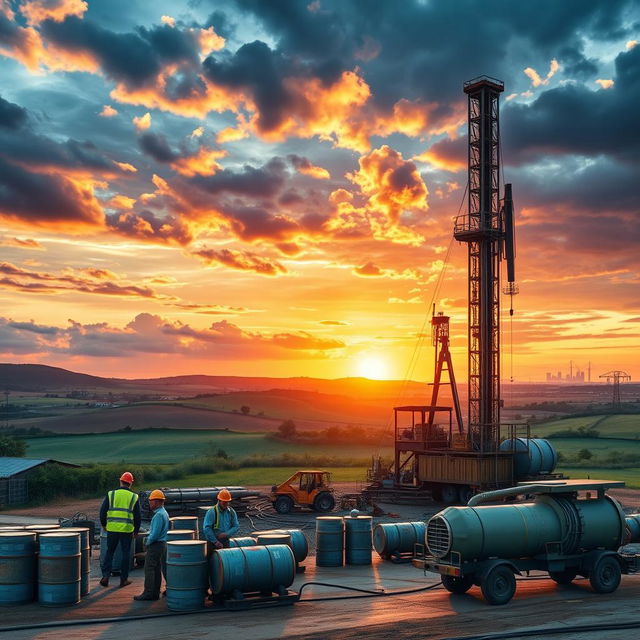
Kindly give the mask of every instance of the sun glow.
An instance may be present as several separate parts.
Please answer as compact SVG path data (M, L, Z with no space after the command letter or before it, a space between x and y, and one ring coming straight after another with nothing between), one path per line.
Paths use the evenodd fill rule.
M388 374L388 370L387 363L382 358L375 356L369 356L364 358L359 362L358 369L358 375L371 379L382 380L387 378Z

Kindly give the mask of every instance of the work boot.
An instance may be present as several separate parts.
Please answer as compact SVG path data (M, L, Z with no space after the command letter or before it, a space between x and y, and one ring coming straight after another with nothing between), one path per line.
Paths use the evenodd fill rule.
M127 579L125 580L121 580L119 586L119 588L122 588L131 584L131 581Z
M99 582L100 585L104 587L108 587L109 583L109 578L107 577L102 577L100 581Z
M143 593L133 597L134 600L139 601L154 601L159 599L158 595L154 597L154 596L147 594Z

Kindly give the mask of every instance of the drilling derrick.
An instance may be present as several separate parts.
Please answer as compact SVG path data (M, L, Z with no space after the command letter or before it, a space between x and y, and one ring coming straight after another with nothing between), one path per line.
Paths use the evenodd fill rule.
M464 91L468 97L468 213L455 218L454 239L468 243L468 345L469 411L468 420L470 439L474 449L481 452L495 451L499 445L500 417L500 263L503 257L507 257L509 286L504 291L510 295L517 293L514 270L514 254L511 185L506 185L504 203L500 198L499 94L505 89L502 82L485 76L464 83Z

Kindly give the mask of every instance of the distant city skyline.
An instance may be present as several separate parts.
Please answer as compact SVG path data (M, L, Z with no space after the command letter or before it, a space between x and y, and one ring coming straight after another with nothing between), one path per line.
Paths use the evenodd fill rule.
M0 0L0 301L0 359L5 362L40 363L107 377L154 377L186 374L433 379L433 353L429 336L432 305L451 317L451 349L457 380L467 381L467 248L452 240L453 216L466 212L467 134L465 81L485 73L505 82L500 113L503 179L513 184L517 243L516 278L520 289L512 318L503 299L501 378L541 382L571 361L591 365L592 383L603 372L620 368L640 380L640 252L639 197L640 5L632 1L486 3L475 0L449 2L344 2L340 0L161 0L139 3L122 0Z

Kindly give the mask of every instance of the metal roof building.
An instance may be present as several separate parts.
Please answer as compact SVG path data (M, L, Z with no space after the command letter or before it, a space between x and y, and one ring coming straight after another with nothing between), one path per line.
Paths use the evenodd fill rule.
M14 457L0 457L0 507L3 506L25 502L28 500L28 479L29 473L40 466L48 464L59 465L67 467L78 467L78 465L63 462L51 459L37 459Z

